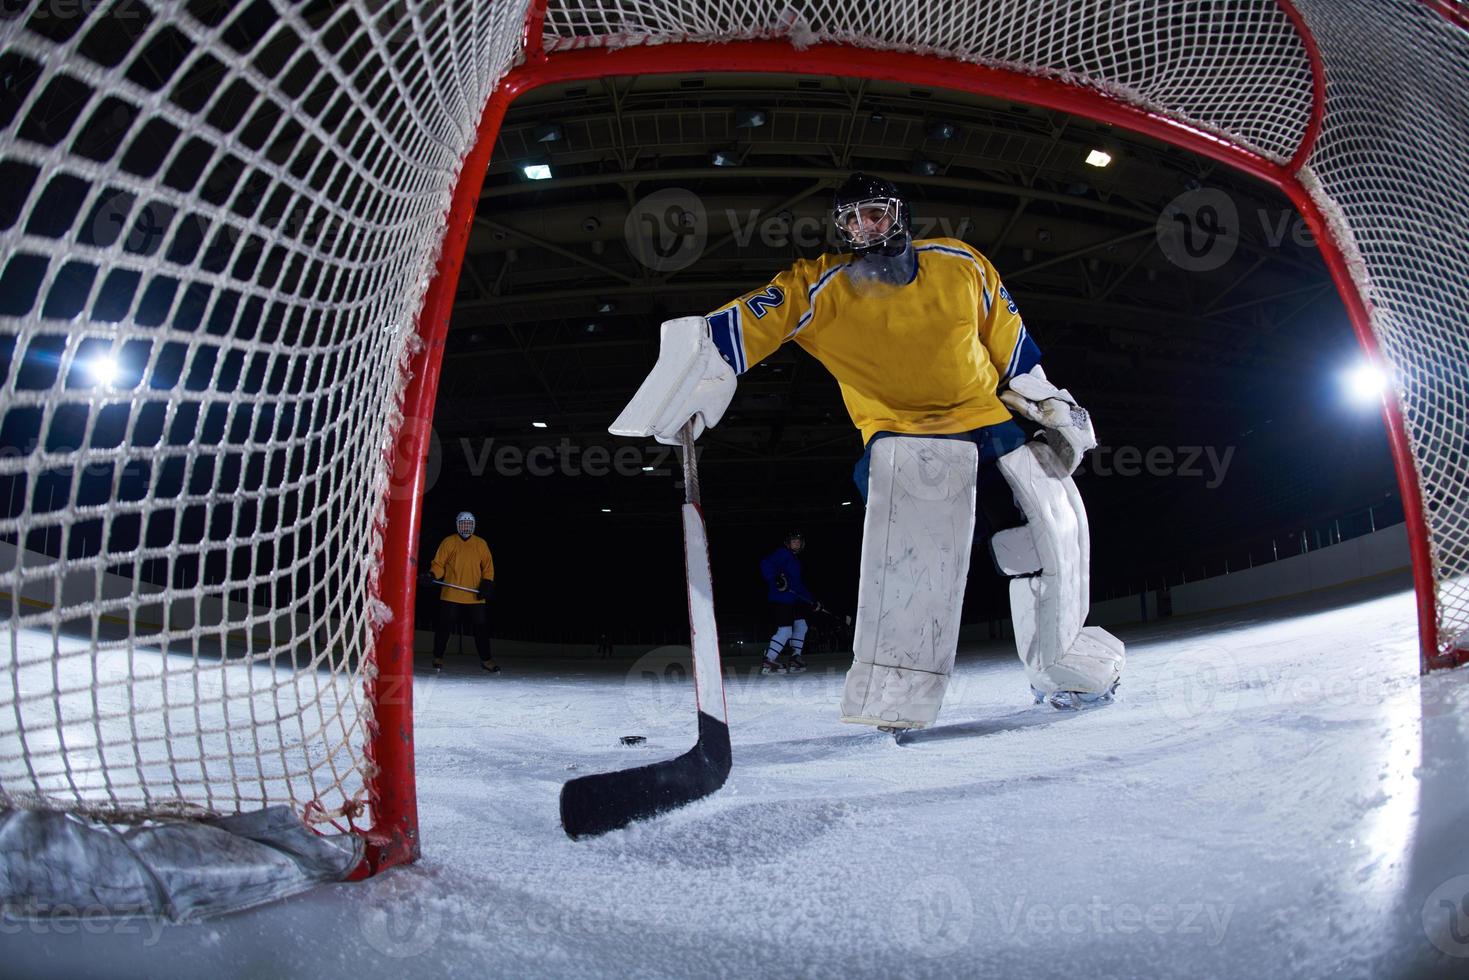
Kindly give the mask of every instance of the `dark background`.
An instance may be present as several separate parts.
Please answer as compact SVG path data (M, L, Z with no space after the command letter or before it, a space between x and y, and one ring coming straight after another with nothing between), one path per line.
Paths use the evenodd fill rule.
M642 446L604 431L656 359L659 321L710 310L829 243L725 238L749 225L750 215L825 229L832 187L853 169L888 176L908 193L917 224L941 220L994 260L1043 352L1046 372L1092 411L1102 447L1076 476L1092 520L1094 597L1100 599L1297 553L1401 519L1380 411L1344 399L1339 376L1359 357L1355 339L1327 272L1309 238L1289 233L1301 220L1274 189L1173 148L1062 114L949 92L827 78L722 75L601 80L534 92L511 108L495 151L460 287L435 418L442 469L424 504L424 550L431 551L461 508L473 510L498 562L497 633L591 643L603 629L620 642L678 640L685 630L675 459L662 460L666 475L510 475L469 462L501 448ZM828 373L790 344L745 375L724 421L701 440L703 487L722 628L728 638L757 639L763 632L764 589L756 565L790 527L806 533L805 567L813 592L843 610L855 606L862 509L849 473L862 448ZM1182 193L1220 190L1236 205L1238 248L1219 268L1190 272L1172 263L1156 238L1157 217ZM677 189L697 198L707 217L706 247L686 269L653 269L639 262L624 223L648 194ZM1003 586L981 559L971 579L965 621L1006 615ZM1152 450L1172 467L1118 467L1119 450L1140 461ZM1082 162L1093 146L1111 151L1115 162L1103 171ZM525 180L525 162L549 163L552 180ZM1218 486L1203 448L1229 460ZM1176 472L1195 453L1194 471Z

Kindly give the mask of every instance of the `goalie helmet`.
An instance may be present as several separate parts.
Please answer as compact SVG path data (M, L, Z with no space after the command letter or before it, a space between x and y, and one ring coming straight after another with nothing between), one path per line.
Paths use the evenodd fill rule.
M456 519L456 530L462 538L466 539L474 533L476 523L474 515L470 512L466 511L457 514Z
M858 171L849 176L835 191L833 209L833 219L841 240L859 257L874 253L890 257L901 255L911 242L911 216L909 207L893 183Z

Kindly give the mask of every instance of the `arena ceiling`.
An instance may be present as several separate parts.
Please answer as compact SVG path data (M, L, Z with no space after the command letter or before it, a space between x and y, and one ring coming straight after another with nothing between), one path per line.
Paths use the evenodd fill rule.
M765 281L796 259L830 249L828 208L835 183L857 168L890 178L908 193L920 234L961 237L993 259L1042 349L1048 373L1092 410L1104 447L1235 447L1287 419L1298 433L1315 424L1298 413L1318 395L1327 364L1351 355L1355 345L1327 269L1289 203L1271 188L1183 150L1061 113L964 93L830 77L710 74L609 78L537 89L512 105L495 146L459 285L435 418L450 486L484 468L484 438L502 446L620 446L605 430L656 358L658 325L664 318L708 311ZM776 526L856 519L850 470L862 447L829 374L803 351L789 345L744 376L725 420L704 437L706 485L724 522ZM500 481L476 491L524 506L553 507L568 520L643 521L667 511L669 493L650 492L645 479ZM1134 523L1200 488L1181 480L1104 481L1082 475L1092 510ZM1180 265L1179 239L1160 239L1159 224L1178 226L1179 195L1199 223L1198 200L1228 199L1218 216L1224 250ZM1393 487L1384 449L1364 479L1362 496ZM1217 495L1198 517L1216 538L1233 536ZM1259 513L1269 485L1245 492L1240 516ZM665 227L670 204L697 212L685 227ZM1105 169L1086 164L1093 149L1111 154ZM549 166L549 179L527 179L526 165ZM679 236L692 226L698 242L681 253ZM1289 523L1289 506L1270 520Z

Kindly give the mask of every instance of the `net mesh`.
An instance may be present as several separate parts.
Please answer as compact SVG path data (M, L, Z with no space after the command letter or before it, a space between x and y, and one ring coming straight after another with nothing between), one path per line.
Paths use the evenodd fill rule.
M6 680L0 684L0 801L105 814L224 812L289 801L313 818L362 820L374 635L389 615L374 600L384 498L397 491L387 465L415 324L444 229L445 209L486 100L521 45L527 3L469 1L128 3L37 5L0 15L0 236L0 338L6 358L0 421L0 592L7 593ZM1463 181L1469 48L1465 32L1415 0L1351 4L1301 0L1327 69L1325 126L1303 178L1338 224L1382 345L1397 370L1427 508L1439 587L1440 637L1465 630L1469 526L1464 509L1469 213ZM1313 117L1311 61L1293 22L1273 0L1116 4L1095 0L967 4L818 0L776 6L744 0L582 0L552 3L544 18L544 49L779 38L920 53L1054 78L1175 118L1282 163L1296 154Z
M69 808L106 816L239 811L287 801L312 818L363 821L371 704L364 697L375 633L392 613L374 600L393 433L418 310L434 265L453 186L488 96L516 53L525 5L454 0L429 4L129 2L112 5L39 3L6 15L3 30L0 177L4 375L0 590L9 597L4 639L9 670L0 693L0 802Z
M1327 0L1297 2L1319 45L1326 68L1326 105L1321 133L1308 163L1317 201L1336 218L1362 294L1372 307L1372 329L1400 384L1404 418L1425 511L1436 590L1437 639L1441 649L1469 647L1469 456L1469 192L1469 87L1469 29L1420 2L1342 4Z
M930 55L1050 77L1095 88L1131 102L1148 104L1270 157L1288 160L1304 134L1312 112L1311 65L1295 27L1273 0L1199 4L1190 0L1141 4L1047 0L980 4L814 0L782 6L750 0L604 0L590 3L552 3L545 19L543 44L547 52L590 46L617 47L685 41L710 42L782 38L803 46L822 42Z

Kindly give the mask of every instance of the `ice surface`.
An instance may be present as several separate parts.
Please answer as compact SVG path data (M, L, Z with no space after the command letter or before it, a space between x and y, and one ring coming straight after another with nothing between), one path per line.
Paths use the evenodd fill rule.
M836 721L845 660L812 655L806 675L759 677L753 655L725 665L735 767L724 791L672 815L591 841L568 841L557 825L557 791L567 777L675 756L693 743L692 686L665 649L642 660L506 660L503 676L484 675L469 655L415 682L422 862L367 882L334 886L198 927L140 923L0 923L0 972L13 976L670 977L722 976L989 977L1469 977L1469 674L1417 677L1415 605L1401 580L1236 612L1119 629L1130 651L1117 704L1076 714L1033 705L1014 649L999 641L964 651L937 727L896 744L889 736ZM620 746L624 734L647 735L644 745Z

